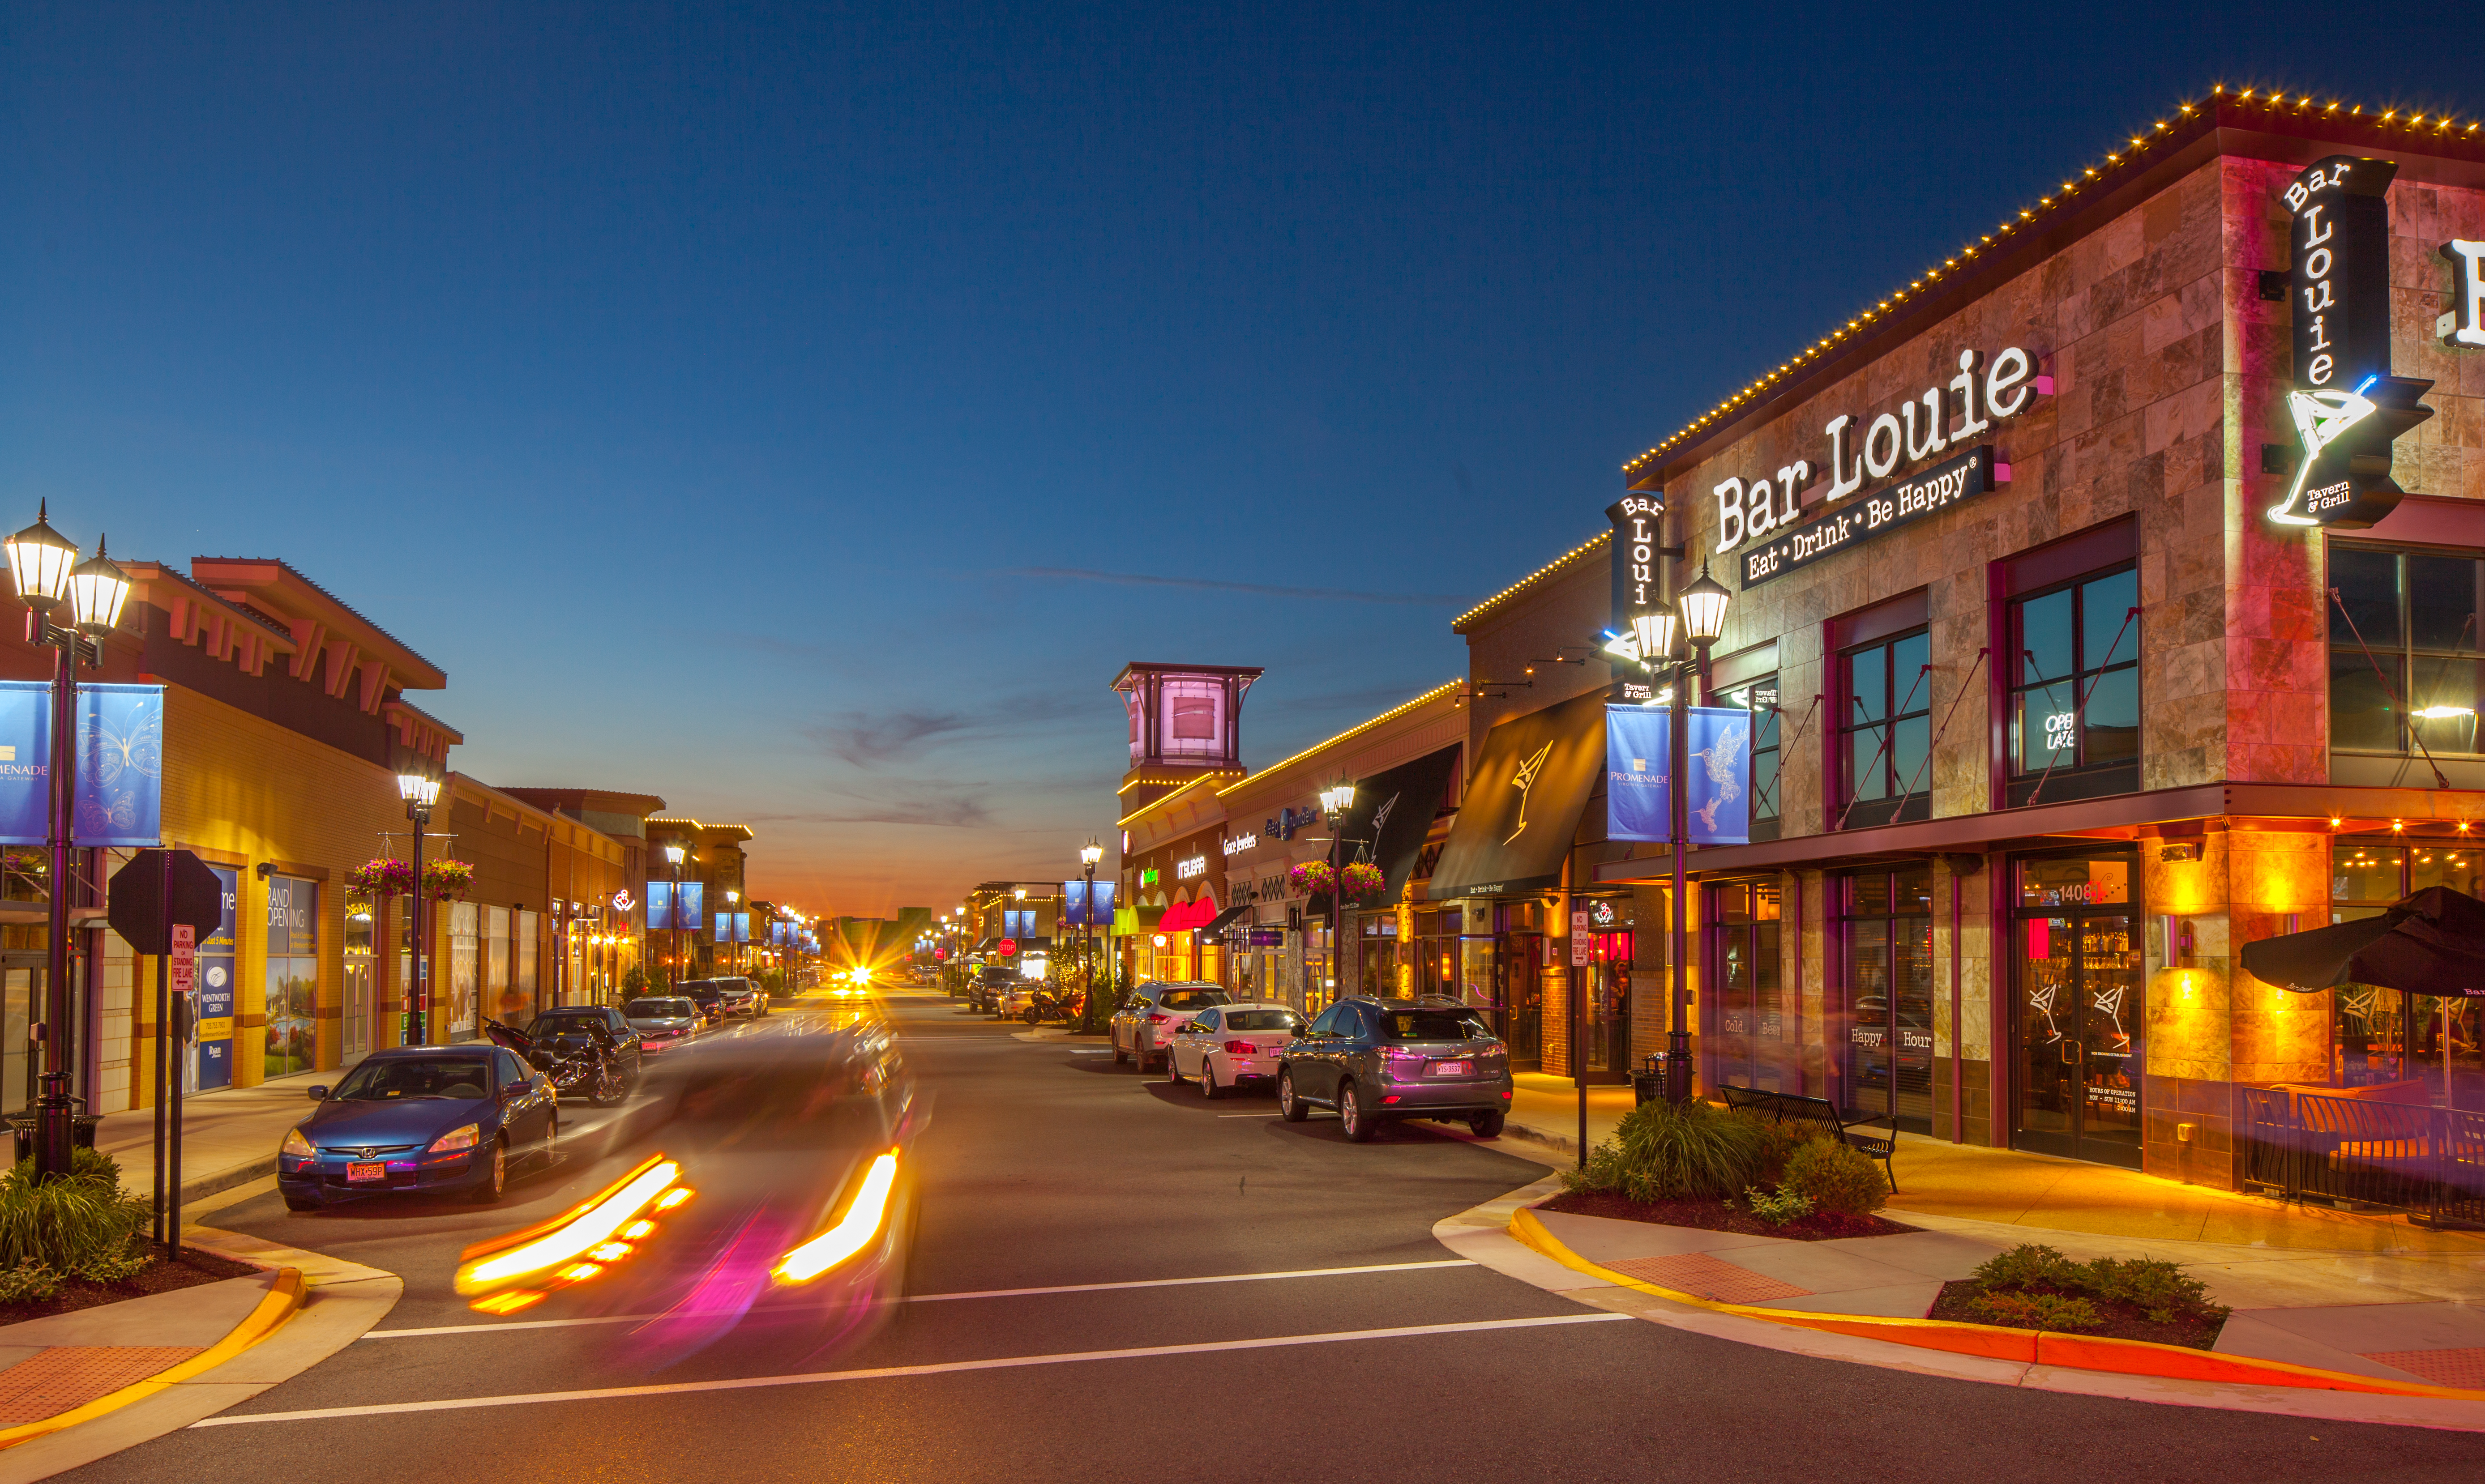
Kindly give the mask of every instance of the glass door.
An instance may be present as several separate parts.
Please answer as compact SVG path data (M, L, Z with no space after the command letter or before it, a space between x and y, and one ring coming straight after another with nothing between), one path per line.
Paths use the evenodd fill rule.
M1608 1074L1605 1080L1619 1080L1629 1068L1630 1003L1633 935L1627 931L1600 931L1590 934L1590 963L1586 969L1590 997L1587 1008L1587 1069L1592 1072Z
M2017 951L2013 1147L2136 1169L2141 1165L2141 1109L2144 1056L2144 976L2128 898L2129 862L2120 859L2021 862L2021 903L2014 923Z

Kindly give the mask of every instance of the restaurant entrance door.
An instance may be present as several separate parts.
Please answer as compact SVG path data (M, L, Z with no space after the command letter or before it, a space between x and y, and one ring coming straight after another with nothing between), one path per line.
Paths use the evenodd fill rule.
M2136 862L2127 855L2034 858L2018 860L2012 939L2015 962L2013 1147L2140 1169L2142 1098L2145 1055L2144 981L2130 896Z

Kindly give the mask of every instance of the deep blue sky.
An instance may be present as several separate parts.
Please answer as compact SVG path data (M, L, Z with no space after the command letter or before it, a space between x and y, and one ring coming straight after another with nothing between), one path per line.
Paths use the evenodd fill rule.
M139 558L282 554L447 667L450 692L414 698L465 729L457 765L493 782L647 789L700 818L751 821L759 888L833 912L947 903L975 879L1067 872L1081 839L1109 832L1124 722L1105 682L1130 658L1266 665L1243 717L1248 762L1270 761L1462 669L1450 614L1593 532L1624 460L2174 104L2224 79L2471 115L2485 108L2476 10L2321 5L1353 7L1238 6L11 5L0 27L0 516L48 496L64 531Z

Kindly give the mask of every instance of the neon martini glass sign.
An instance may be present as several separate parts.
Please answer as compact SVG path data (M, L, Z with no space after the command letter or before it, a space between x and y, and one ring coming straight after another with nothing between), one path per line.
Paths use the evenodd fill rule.
M2275 523L2308 526L2321 524L2309 515L2293 513L2304 495L2306 485L2324 449L2376 411L2376 404L2361 393L2378 378L2372 378L2355 391L2290 391L2287 395L2289 412L2299 430L2303 450L2294 480L2284 500L2269 509L2266 516Z

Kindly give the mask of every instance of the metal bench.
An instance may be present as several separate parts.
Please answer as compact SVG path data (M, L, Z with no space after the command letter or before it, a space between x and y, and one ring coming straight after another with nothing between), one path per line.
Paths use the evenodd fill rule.
M1815 1123L1828 1134L1883 1164L1893 1194L1898 1191L1894 1170L1895 1128L1886 1134L1866 1133L1842 1118L1835 1105L1825 1098L1729 1085L1718 1088L1729 1107L1762 1114L1781 1121L1797 1121Z

